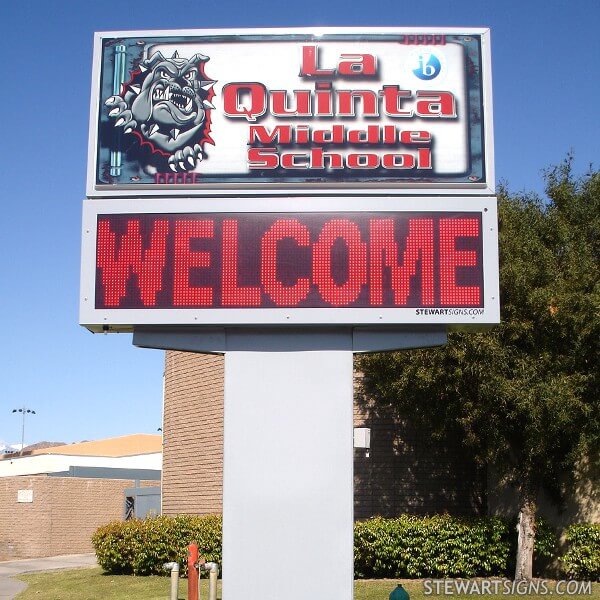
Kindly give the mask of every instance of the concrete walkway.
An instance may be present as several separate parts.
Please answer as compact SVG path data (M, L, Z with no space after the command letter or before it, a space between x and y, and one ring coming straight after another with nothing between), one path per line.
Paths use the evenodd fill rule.
M42 558L8 561L0 561L0 600L11 600L15 597L27 587L25 583L15 579L10 578L16 575L26 573L66 569L86 568L97 566L95 554L91 553L90 554L68 555Z

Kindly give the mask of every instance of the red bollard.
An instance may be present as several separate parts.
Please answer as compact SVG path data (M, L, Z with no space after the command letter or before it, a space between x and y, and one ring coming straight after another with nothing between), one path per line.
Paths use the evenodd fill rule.
M199 573L197 565L199 553L198 552L198 545L195 543L191 543L188 547L188 600L198 600L198 589Z

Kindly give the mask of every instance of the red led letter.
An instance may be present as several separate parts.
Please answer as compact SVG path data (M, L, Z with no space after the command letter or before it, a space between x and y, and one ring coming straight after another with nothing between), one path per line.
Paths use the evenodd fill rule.
M238 287L238 221L233 219L223 220L222 257L222 304L225 306L238 306L243 307L256 306L260 306L261 302L261 294L260 287Z
M329 221L325 224L313 249L313 278L323 299L334 306L344 306L350 304L358 298L362 287L367 281L367 245L362 241L360 232L356 224L346 219ZM332 277L332 248L337 239L342 239L347 247L348 251L347 280L339 286Z
M293 286L285 286L277 278L277 242L287 238L293 239L301 246L310 246L310 234L307 227L294 219L284 220L279 218L269 229L262 238L261 245L261 282L266 292L278 306L295 306L308 295L310 288L310 280L306 278L299 278Z
M208 220L206 221L177 221L175 225L175 246L173 302L174 306L211 306L213 301L213 289L208 287L190 287L190 269L196 267L210 267L210 252L191 252L190 247L190 240L200 238L211 238L214 234L214 221Z
M433 221L429 219L409 219L409 232L407 237L401 265L398 261L398 244L395 239L393 219L370 220L370 296L372 305L383 305L383 267L391 268L391 280L395 305L400 306L405 305L410 293L410 280L416 273L418 260L421 264L421 305L434 305L434 281L433 272L434 258Z
M463 237L478 237L480 233L478 219L440 219L440 266L441 304L448 306L478 306L481 301L481 291L480 286L456 286L456 267L472 267L477 265L477 253L473 250L456 250L456 239Z
M169 221L155 220L151 236L150 247L145 250L142 249L142 238L140 230L140 220L132 219L127 222L127 231L120 239L117 246L117 235L111 230L109 220L101 220L98 225L97 254L97 267L102 269L102 284L104 288L104 307L118 307L126 294L127 284L132 275L136 275L143 306L154 306L156 302L156 295L162 286L162 273L166 258L166 241L169 229Z

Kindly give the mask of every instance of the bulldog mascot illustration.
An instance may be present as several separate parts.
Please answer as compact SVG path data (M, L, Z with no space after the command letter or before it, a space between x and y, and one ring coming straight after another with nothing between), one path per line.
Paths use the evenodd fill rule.
M162 158L173 172L185 172L194 169L204 157L203 143L212 143L210 136L210 111L215 108L211 101L214 95L213 86L216 82L205 78L204 65L210 58L199 53L188 59L180 58L176 51L171 58L166 58L158 51L140 63L139 69L133 72L130 81L122 86L122 94L110 96L105 103L116 128L122 128L123 133L136 135L142 146L150 144L152 162L160 164Z

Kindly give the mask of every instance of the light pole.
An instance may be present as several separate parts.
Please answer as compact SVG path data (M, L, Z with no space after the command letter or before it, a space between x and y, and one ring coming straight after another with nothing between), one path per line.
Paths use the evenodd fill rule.
M22 427L21 446L19 454L21 457L23 453L24 444L25 422L25 415L29 413L30 414L36 414L35 411L24 406L21 408L12 410L13 413L22 413Z

